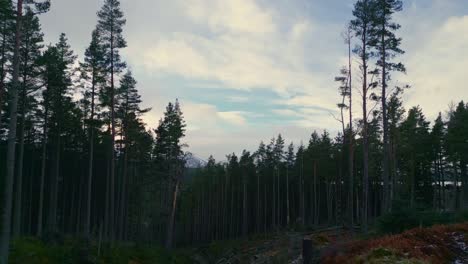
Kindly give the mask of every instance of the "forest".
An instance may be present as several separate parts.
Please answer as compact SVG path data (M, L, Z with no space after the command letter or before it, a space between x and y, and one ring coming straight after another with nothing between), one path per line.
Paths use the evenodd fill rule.
M272 134L269 142L259 142L257 149L227 154L226 159L217 161L211 156L205 161L192 155L184 140L187 125L183 113L183 102L175 99L167 104L165 112L157 124L146 124L142 117L152 109L143 107L138 82L120 52L127 47L125 36L126 18L118 0L104 0L101 9L97 11L97 24L89 36L89 44L80 62L65 33L58 36L55 44L45 44L40 18L54 3L46 0L0 0L0 177L1 211L0 264L8 263L14 241L33 237L49 243L61 243L66 236L98 244L100 249L130 244L151 245L171 250L237 239L244 239L287 231L304 232L326 227L340 227L366 235L395 214L433 213L438 214L463 212L468 205L468 104L463 101L448 103L435 120L428 120L420 106L405 108L403 101L405 90L425 87L394 86L393 78L406 71L399 32L400 25L394 16L404 8L400 0L355 0L351 19L345 27L343 51L349 62L337 71L336 86L338 116L333 116L340 133L332 134L326 131L310 131L309 142L285 142L282 134ZM404 231L388 222L390 232Z

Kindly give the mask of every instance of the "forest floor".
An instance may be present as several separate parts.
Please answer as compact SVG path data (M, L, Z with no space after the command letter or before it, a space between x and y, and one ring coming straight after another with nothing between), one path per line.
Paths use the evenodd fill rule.
M104 249L98 254L95 245L85 249L78 241L71 239L54 244L46 243L34 238L24 238L14 242L11 254L10 263L17 263L40 264L44 263L57 264L74 264L91 263L114 264L151 264L155 263L186 264L239 264L243 263L258 264L302 264L302 242L304 238L310 238L314 246L315 262L320 263L392 263L409 264L450 263L457 264L468 263L468 222L456 224L446 225L438 225L427 228L415 228L396 235L375 236L371 238L337 228L323 229L308 233L300 232L280 232L231 241L217 241L204 246L194 248L178 249L170 253L160 248L148 247L122 246Z
M304 237L311 238L315 249L315 262L320 263L395 263L406 264L449 263L457 264L468 263L468 223L447 225L439 225L428 228L415 228L396 235L389 235L366 239L361 235L338 229L331 229L318 231L308 234L293 232L279 233L263 239L244 240L230 247L226 247L224 254L216 260L205 257L211 249L201 248L193 256L194 263L203 264L207 263L226 264L240 263L263 264L287 263L298 264L302 263L302 241Z

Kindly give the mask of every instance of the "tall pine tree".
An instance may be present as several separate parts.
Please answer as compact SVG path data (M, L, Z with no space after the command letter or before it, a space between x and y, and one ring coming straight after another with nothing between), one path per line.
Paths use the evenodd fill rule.
M116 218L115 201L117 198L115 191L115 148L116 126L115 107L116 109L116 97L115 80L116 74L120 73L125 66L121 59L119 50L126 47L126 42L123 36L123 27L126 23L123 13L120 9L120 2L117 0L105 0L104 5L98 13L98 23L97 27L101 34L106 68L106 73L108 88L106 95L110 114L110 133L111 139L109 152L110 160L110 177L108 185L110 189L109 192L110 199L109 206L109 221L108 225L111 241L115 236L115 222Z

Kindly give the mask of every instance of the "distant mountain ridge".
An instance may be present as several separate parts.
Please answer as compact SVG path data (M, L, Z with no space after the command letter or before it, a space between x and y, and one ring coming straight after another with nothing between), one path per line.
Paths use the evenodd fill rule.
M190 155L187 155L185 160L186 162L186 168L202 168L206 166L207 164L208 163L204 160L192 154L188 154Z

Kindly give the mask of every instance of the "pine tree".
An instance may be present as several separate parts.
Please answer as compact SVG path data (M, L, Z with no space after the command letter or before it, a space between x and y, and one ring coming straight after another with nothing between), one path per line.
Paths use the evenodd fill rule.
M93 179L94 161L94 150L96 129L98 128L96 123L95 116L99 109L98 108L97 95L103 88L105 80L105 70L104 51L101 42L101 38L99 30L93 30L91 42L88 48L86 49L84 63L81 64L81 77L84 84L84 99L87 105L89 105L90 111L89 119L87 120L89 133L89 151L88 170L87 193L86 211L84 229L84 235L89 235L91 224L91 204Z
M359 43L354 51L359 58L360 62L360 68L362 76L362 89L361 93L362 97L362 126L363 148L363 167L362 180L363 184L362 213L362 227L364 232L367 232L368 226L369 185L369 155L368 132L368 108L367 104L370 95L369 92L372 87L375 87L375 83L369 81L368 77L369 71L369 61L373 55L371 51L373 24L375 17L375 3L371 0L360 0L355 3L353 13L354 19L350 22L350 26Z
M401 26L392 20L394 14L402 10L403 1L397 0L376 0L376 5L374 25L372 34L374 38L372 45L377 51L378 60L377 64L381 69L381 84L382 88L381 93L382 115L383 125L383 184L383 193L382 208L384 213L390 211L390 180L389 182L390 159L389 136L387 106L387 83L390 79L390 72L395 71L405 72L405 66L401 63L390 62L396 55L405 53L401 48L401 38L396 37L395 33Z
M295 161L294 144L291 142L288 148L286 156L286 215L286 226L290 226L290 195L289 190L290 182L289 175L293 168Z
M444 142L446 134L446 128L445 124L442 119L442 114L440 113L435 121L431 131L432 160L433 160L434 168L435 180L437 183L437 203L436 208L441 210L445 210L445 188L444 165L445 161L444 160L445 151L444 146Z
M116 98L115 80L116 74L120 73L125 66L120 57L119 50L126 47L126 42L123 37L123 26L127 23L120 8L120 2L117 0L106 0L102 8L98 13L98 25L97 27L101 34L107 75L108 89L106 96L108 100L107 105L110 109L110 128L111 140L109 152L110 154L110 172L109 193L110 197L109 212L110 213L108 226L111 238L112 241L115 236L115 221L116 217L115 208L115 202L116 198L115 191L115 145L116 127L115 116Z
M430 145L429 122L426 121L421 109L418 107L414 107L409 110L406 120L402 123L400 128L401 132L401 158L400 162L406 176L404 180L406 187L404 194L412 209L418 205L427 207L432 201L432 181L430 171L431 160L430 159L432 146Z
M119 213L118 211L119 220L118 224L119 230L119 237L121 240L123 233L125 208L127 197L128 171L129 148L132 143L132 132L130 131L132 128L131 124L135 122L141 122L140 117L143 114L149 111L151 109L141 109L140 105L142 101L140 96L136 87L137 82L133 77L131 71L128 71L122 78L120 81L120 86L118 90L117 102L119 102L116 115L121 121L121 137L123 142L121 142L125 147L121 150L123 153L123 166L121 184L121 192L119 202Z
M167 235L165 243L166 248L172 248L173 245L175 217L178 197L180 189L182 170L184 166L183 151L184 144L180 141L185 135L185 124L178 100L174 103L169 103L164 114L164 118L160 122L159 126L155 131L156 135L156 139L154 151L155 160L160 170L166 172L170 175L168 180L171 196L169 200L171 202L167 228Z
M12 66L13 70L12 75L11 93L10 108L10 115L8 135L7 160L7 170L5 184L4 200L2 224L2 230L0 238L0 263L4 264L8 263L8 255L11 227L12 199L13 193L14 171L15 166L16 150L17 120L18 96L18 92L20 88L19 80L20 68L20 50L23 27L22 28L23 12L23 0L17 0L16 17L16 24ZM50 4L47 2L36 4L36 9L41 12L46 12Z
M0 8L0 58L0 123L1 125L2 112L5 102L4 98L6 94L6 82L7 72L9 71L9 67L8 63L11 59L11 53L12 51L10 47L14 45L13 44L12 35L14 35L14 25L13 21L14 15L13 7L11 1L0 1L2 5Z
M23 7L23 0L18 0L17 4L16 21L15 42L13 56L13 68L11 94L10 109L10 113L7 154L7 171L5 183L5 189L4 193L5 197L3 200L4 204L3 208L2 229L0 240L0 264L7 264L8 260L11 225L12 200L13 192L14 172L16 153L16 144L17 116L18 91L19 89L19 66L20 62L19 57L20 56L19 51L21 42Z
M48 221L48 230L51 232L57 232L57 212L58 202L59 182L62 177L60 166L61 162L62 142L61 144L63 134L64 124L67 120L66 115L67 106L71 100L71 78L73 65L76 58L69 46L66 36L62 33L57 44L48 48L50 61L47 63L50 68L48 71L48 86L49 84L48 94L50 102L51 122L51 133L55 138L54 142L55 148L55 158L51 176L51 186L49 206L50 206Z
M392 180L392 185L391 200L399 200L400 189L399 186L401 181L400 177L400 173L398 171L398 159L397 157L399 152L400 138L399 127L403 119L406 110L402 107L401 92L404 91L397 86L395 90L392 94L388 101L388 113L387 111L389 125L388 129L389 129L390 167L390 172Z
M22 231L21 229L23 221L21 214L22 210L23 169L24 165L25 132L25 128L28 116L34 114L34 110L36 102L34 98L36 92L40 86L38 61L41 54L40 50L43 48L43 35L39 23L38 17L28 8L23 19L23 31L20 50L20 59L21 91L19 99L19 121L18 142L18 155L17 174L15 186L14 214L13 225L13 236L18 237Z
M461 197L462 201L462 206L465 207L468 205L468 176L467 172L468 156L468 108L462 100L457 106L454 111L450 112L449 120L447 124L446 147L450 160L454 163L455 167L459 169L459 178L462 184L462 191L463 197ZM457 209L459 209L459 199L456 199ZM458 195L458 186L457 188L457 197Z

